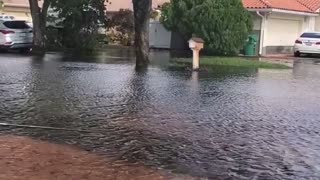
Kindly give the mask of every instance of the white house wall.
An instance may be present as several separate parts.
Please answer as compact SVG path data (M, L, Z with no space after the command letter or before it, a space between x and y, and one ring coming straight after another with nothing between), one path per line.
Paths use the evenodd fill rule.
M315 19L315 31L320 32L320 16L317 16Z
M307 20L308 20L307 24L308 24L305 30L306 31L315 31L316 23L316 18L319 18L317 17L308 17Z

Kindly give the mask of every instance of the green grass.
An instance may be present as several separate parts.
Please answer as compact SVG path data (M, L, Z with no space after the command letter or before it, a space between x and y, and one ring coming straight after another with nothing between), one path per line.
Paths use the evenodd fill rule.
M254 68L275 69L290 69L290 67L286 65L282 64L273 63L255 60L251 60L243 58L237 57L203 57L201 58L200 59L200 67L208 69L213 68L224 66L225 67L235 67ZM192 62L192 58L176 58L172 60L171 68L172 67L177 67L177 70L178 69L189 66Z

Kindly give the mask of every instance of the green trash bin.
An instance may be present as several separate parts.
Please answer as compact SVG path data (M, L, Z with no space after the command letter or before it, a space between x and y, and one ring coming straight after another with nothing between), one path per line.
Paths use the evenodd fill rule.
M256 54L257 38L257 36L255 35L249 35L244 48L244 55L249 56L255 56Z

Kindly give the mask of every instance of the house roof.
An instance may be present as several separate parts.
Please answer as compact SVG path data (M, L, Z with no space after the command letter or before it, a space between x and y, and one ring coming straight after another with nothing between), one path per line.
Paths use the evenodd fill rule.
M284 10L297 11L302 12L315 13L316 10L319 9L320 5L320 0L242 0L245 7L249 9L277 9Z
M296 0L298 1L302 4L307 7L313 11L318 11L320 8L320 0Z

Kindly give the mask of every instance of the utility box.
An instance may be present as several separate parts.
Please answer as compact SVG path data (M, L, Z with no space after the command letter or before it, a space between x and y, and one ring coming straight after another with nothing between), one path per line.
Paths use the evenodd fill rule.
M150 48L161 49L170 49L171 47L171 36L172 38L171 32L166 29L159 21L151 21L149 25L149 44Z

